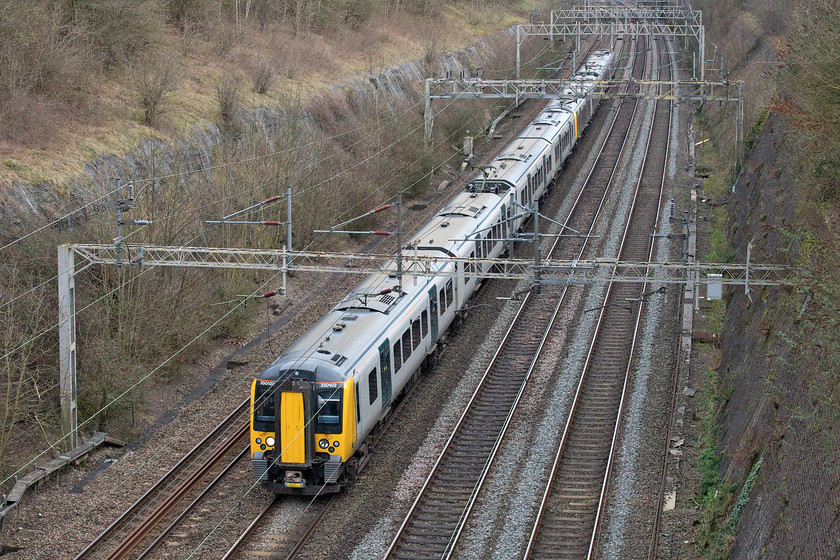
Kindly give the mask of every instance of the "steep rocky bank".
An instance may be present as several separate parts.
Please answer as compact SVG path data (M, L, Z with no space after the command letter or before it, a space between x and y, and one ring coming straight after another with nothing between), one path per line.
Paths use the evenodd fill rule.
M729 523L738 523L730 554L731 558L835 558L840 551L840 462L837 455L840 426L837 422L836 386L823 338L830 338L838 319L828 316L822 301L826 293L818 278L804 278L800 287L763 289L752 292L752 300L740 289L733 290L728 303L721 339L722 360L720 370L722 402L718 448L721 454L721 473L725 481L735 484L737 497L756 462L762 460L748 502L736 504ZM829 224L820 223L822 213L809 211L807 187L794 160L790 125L776 115L770 115L731 197L729 209L730 226L729 237L738 262L745 262L748 243L752 242L752 261L811 266L820 247L832 243ZM832 263L821 257L819 273Z

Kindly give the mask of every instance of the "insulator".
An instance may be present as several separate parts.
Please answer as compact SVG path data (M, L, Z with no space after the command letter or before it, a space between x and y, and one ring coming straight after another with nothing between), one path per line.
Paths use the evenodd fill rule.
M387 231L380 231L376 230L378 231L372 231L371 234L376 235L384 236L388 236L392 235L392 233Z
M275 221L263 221L262 224L265 225L278 226L285 225L285 222Z

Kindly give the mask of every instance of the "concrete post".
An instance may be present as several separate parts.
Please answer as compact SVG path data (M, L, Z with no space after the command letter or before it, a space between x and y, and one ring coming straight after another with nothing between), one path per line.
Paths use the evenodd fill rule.
M424 138L426 145L430 144L432 139L433 121L433 107L431 95L431 78L427 78L425 82L425 99L424 122L425 125Z
M287 186L286 193L287 204L286 209L286 215L287 237L286 246L287 250L292 250L292 191L291 186Z
M743 89L743 82L738 81L737 93L738 97L737 102L736 127L736 168L740 168L743 159L744 139L744 112Z
M515 75L515 79L520 80L520 69L521 31L521 26L517 26L516 31L516 52Z
M58 288L59 322L60 393L62 430L64 437L62 441L62 449L66 451L77 446L77 383L76 358L75 301L74 255L70 245L58 245Z
M699 45L700 67L700 80L705 82L705 31L704 27L700 27L699 34Z

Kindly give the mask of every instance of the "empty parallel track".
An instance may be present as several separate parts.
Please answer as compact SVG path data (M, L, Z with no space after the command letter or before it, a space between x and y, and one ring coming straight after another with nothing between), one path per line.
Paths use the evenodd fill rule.
M386 554L386 558L419 559L448 557L452 552L512 417L530 375L540 358L541 350L562 305L567 289L559 286L544 286L539 296L527 295L472 397ZM626 142L635 111L636 102L627 98L621 104L616 114L606 141L565 226L579 232L591 233L615 174L615 170ZM567 259L579 257L586 248L588 237L564 238L563 243L555 243L550 253L552 258ZM633 77L642 78L645 58L637 55L633 67Z
M625 399L644 298L646 283L617 283L609 286L575 397L561 440L525 555L529 559L556 558L592 558L595 554L599 521L603 507L620 424L621 411ZM636 187L635 197L622 242L619 259L629 261L650 261L654 246L652 233L656 230L663 189L671 128L671 108L669 102L661 101L656 104L642 173Z
M102 558L116 560L126 557L151 533L162 519L173 511L176 506L209 475L225 456L247 444L250 398L244 402L189 452L153 486L81 552L74 559Z

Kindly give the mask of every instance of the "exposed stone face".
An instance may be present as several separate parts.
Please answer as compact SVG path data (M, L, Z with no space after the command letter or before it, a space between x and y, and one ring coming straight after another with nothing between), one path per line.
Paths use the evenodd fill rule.
M722 453L721 469L725 478L740 488L756 459L763 454L764 460L750 498L741 515L730 558L834 558L840 551L840 462L837 445L840 428L837 422L825 422L828 409L823 399L831 388L820 388L828 379L811 361L812 353L802 346L803 329L820 328L797 316L803 302L788 287L754 291L752 303L742 291L732 294L721 339L722 349L721 376L725 401L722 413L719 449ZM753 239L752 261L794 264L800 249L795 235L801 219L797 212L806 190L790 157L791 149L787 124L775 115L771 115L748 162L747 168L736 186L730 209L731 238L739 262L745 261L747 244Z

